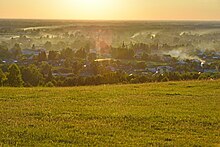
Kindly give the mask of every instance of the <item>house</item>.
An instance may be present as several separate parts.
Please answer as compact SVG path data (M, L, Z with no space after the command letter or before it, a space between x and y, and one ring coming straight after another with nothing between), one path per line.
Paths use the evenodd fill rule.
M144 51L143 49L136 49L135 51L135 55L134 55L136 59L141 59L143 55Z
M216 73L219 72L215 69L204 69L203 72L206 73Z
M152 73L156 73L157 72L157 68L155 67L151 68L146 68L146 70Z
M180 60L176 63L179 65L184 65L188 63L182 60Z
M31 49L23 49L22 52L23 55L37 55L41 52L46 50L41 49L37 50Z
M97 54L97 49L89 49L89 53L92 54Z
M174 71L174 68L170 66L159 66L158 68L157 66L157 71L156 72L161 74L170 72Z
M163 55L163 61L166 62L171 62L173 59L171 55Z

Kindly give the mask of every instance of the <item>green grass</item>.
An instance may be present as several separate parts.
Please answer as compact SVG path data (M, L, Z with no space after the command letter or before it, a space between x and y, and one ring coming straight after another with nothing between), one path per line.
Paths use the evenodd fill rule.
M58 88L0 88L0 145L21 146L69 146L73 145L80 146L92 145L107 146L185 146L211 146L220 145L220 81L191 81L189 82L179 82L157 83L133 85L108 85L88 87Z

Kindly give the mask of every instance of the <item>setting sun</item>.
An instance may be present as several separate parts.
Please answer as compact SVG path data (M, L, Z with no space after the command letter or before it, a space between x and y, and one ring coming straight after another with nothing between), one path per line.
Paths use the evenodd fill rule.
M78 1L72 1L73 4L77 4L78 2L78 6L79 4L81 8L92 9L92 10L97 9L103 8L104 6L104 8L108 7L111 3L111 1L107 0L82 0Z
M90 16L91 20L92 19L96 18L101 19L107 15L108 17L109 13L112 13L112 10L111 10L114 5L113 0L79 0L75 0L70 2L73 4L71 5L75 7L76 11L80 13L80 15L85 16Z

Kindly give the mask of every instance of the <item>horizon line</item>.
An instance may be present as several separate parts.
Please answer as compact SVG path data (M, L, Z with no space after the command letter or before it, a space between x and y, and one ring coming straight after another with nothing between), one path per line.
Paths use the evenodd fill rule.
M51 18L0 18L0 20L43 20L60 21L117 21L115 22L120 21L129 21L133 22L144 21L166 21L164 22L169 21L192 21L199 22L197 21L204 22L213 21L217 22L220 21L220 19L71 19L57 18L59 19Z

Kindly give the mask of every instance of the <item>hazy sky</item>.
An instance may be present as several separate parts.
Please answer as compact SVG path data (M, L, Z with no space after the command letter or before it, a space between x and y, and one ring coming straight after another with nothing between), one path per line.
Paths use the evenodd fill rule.
M202 19L207 20L220 20L220 0L0 0L0 18L26 18L49 19L88 19L121 20L174 20L178 19L193 20L195 19L200 20Z

